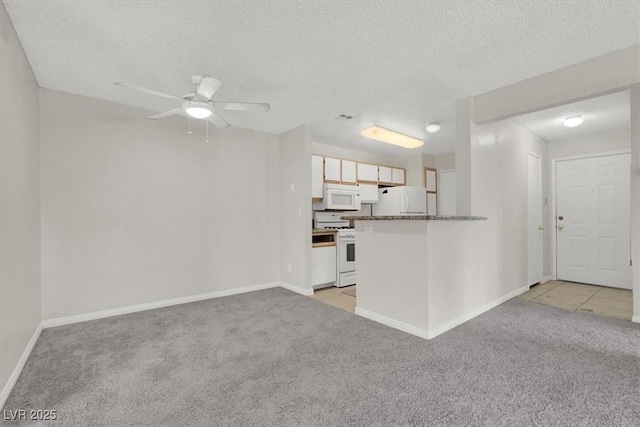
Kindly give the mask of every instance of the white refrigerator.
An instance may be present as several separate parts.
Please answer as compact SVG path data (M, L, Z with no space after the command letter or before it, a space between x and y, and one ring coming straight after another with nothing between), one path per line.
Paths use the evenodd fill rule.
M427 204L426 197L426 190L424 187L410 186L399 186L378 189L379 199L377 204L373 204L372 213L375 216L417 215L426 215Z

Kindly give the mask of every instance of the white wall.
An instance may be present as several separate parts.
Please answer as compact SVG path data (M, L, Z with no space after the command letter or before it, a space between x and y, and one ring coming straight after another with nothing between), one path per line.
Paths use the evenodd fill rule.
M543 201L548 199L548 154L546 141L510 119L479 126L472 123L471 158L471 209L473 214L489 217L487 222L491 229L487 243L487 250L496 253L496 261L502 274L499 285L505 293L526 285L528 260L527 253L527 153L530 152L542 157L543 175L542 191ZM544 241L543 266L545 275L550 275L549 227L548 204L544 208Z
M632 252L633 278L633 321L640 324L640 85L636 85L631 91L631 130L630 134L632 163L631 178L631 205L632 209L631 220Z
M21 357L41 320L40 266L40 196L38 140L38 84L23 51L4 6L0 4L0 27L1 31L0 50L0 264L0 390L4 391ZM1 395L6 398L6 392Z
M551 141L549 143L549 155L550 159L586 154L596 153L629 149L630 147L630 129L618 131L594 134L573 138Z
M291 285L302 291L312 292L311 267L312 252L311 231L312 227L311 198L311 147L310 130L308 126L304 125L280 135L280 180L279 191L281 210L280 237L281 264L277 264L281 269L281 278L286 284ZM291 272L287 267L291 265Z
M204 142L203 122L196 122L193 135L186 135L186 118L176 117L158 121L146 120L149 112L109 102L48 90L40 90L42 218L42 274L43 318L48 319L278 281L280 272L278 227L272 224L279 215L278 153L279 145L277 136L235 128L210 130L209 143Z

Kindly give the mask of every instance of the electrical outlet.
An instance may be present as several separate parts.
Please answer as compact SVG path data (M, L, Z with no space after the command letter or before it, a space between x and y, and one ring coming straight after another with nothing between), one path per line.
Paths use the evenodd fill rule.
M287 272L291 273L292 271L292 266L291 264L287 264L286 266L287 270Z
M364 226L363 229L363 233L368 233L366 234L373 233L373 226Z

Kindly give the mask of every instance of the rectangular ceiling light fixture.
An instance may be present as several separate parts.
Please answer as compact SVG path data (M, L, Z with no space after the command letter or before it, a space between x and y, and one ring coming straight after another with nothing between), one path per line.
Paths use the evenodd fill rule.
M405 148L410 149L418 148L424 144L422 140L388 129L375 125L364 129L361 133L364 137L384 142Z

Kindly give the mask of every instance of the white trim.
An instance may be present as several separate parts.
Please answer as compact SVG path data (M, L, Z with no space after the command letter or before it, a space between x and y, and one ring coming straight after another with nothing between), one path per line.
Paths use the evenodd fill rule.
M512 291L497 299L467 313L435 328L423 329L362 308L356 306L355 314L413 335L426 339L431 339L470 320L487 311L529 290L530 286L525 286Z
M310 296L314 294L314 292L313 288L308 289L299 287L285 282L280 282L279 285L283 288L302 295L306 296Z
M529 161L528 156L538 159L539 173L540 180L539 180L540 218L543 223L539 225L544 225L544 209L543 186L543 164L541 155L538 154L531 151L527 151L527 160L526 158L527 166L527 274L529 274L529 270L530 254L528 253L529 243L529 231L528 227L529 221L529 213L528 198L530 190L528 176L529 178L528 171ZM545 250L544 245L544 232L542 238L540 258L540 277L542 277L540 284L544 279L544 254Z
M554 279L553 278L551 275L549 275L544 277L543 276L542 282L541 280L540 284L543 284L548 282Z
M524 286L508 293L497 299L469 312L437 327L429 329L429 340L472 319L485 312L529 290L531 286Z
M195 295L141 304L75 315L45 320L42 323L42 327L47 328L72 324L92 320L159 308L204 300L221 297L256 291L280 286L282 282L270 282L272 283L261 284Z
M552 275L553 279L557 279L557 240L556 235L557 227L556 218L557 220L556 205L556 168L557 162L609 156L632 153L630 149L625 149L623 150L617 150L602 152L591 153L579 155L560 157L551 159L551 177L550 190L551 206L550 219L551 255L551 261Z
M635 323L640 323L640 315L633 315L631 321Z
M43 328L42 323L39 323L37 327L18 362L1 393L0 394L0 408L4 407L5 404L23 369L38 339Z
M429 332L425 329L420 328L382 315L356 306L355 310L355 314L401 331L426 339L430 339Z

